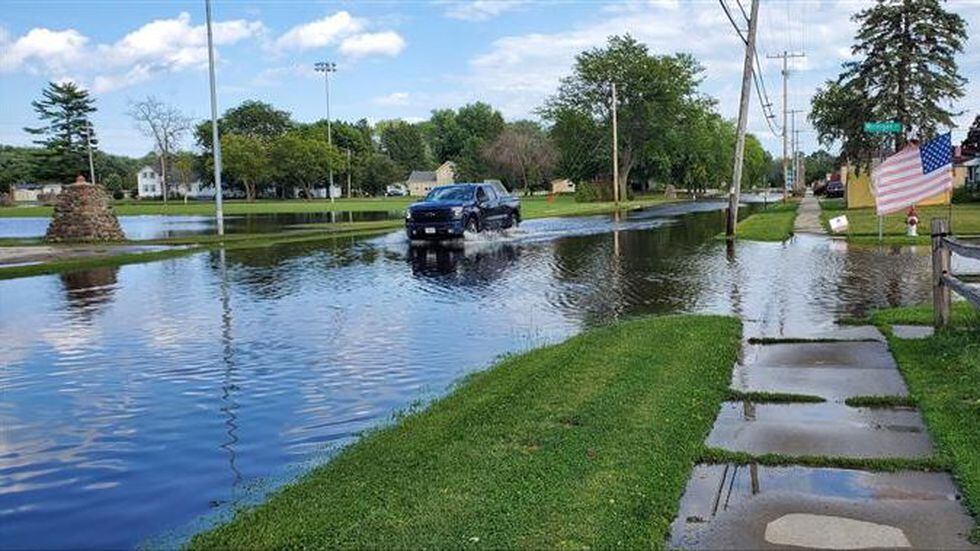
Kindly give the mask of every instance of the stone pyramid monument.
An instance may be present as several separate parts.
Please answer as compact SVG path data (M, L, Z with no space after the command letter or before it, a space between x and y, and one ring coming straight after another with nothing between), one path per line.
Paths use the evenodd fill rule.
M46 232L45 240L49 242L61 242L122 241L126 238L112 209L109 197L101 186L87 182L83 176L79 175L75 183L64 187L55 204L53 217Z

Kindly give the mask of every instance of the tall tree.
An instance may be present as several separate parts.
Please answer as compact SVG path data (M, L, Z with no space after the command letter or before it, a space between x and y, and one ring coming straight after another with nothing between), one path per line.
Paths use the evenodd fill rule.
M958 72L956 54L961 53L967 38L966 25L962 17L945 9L939 0L878 0L874 5L856 14L853 18L860 25L852 49L855 60L844 64L844 69L837 82L837 89L828 84L815 98L811 119L823 136L840 135L848 158L867 159L873 152L874 140L862 140L856 126L868 120L894 120L903 124L904 132L896 136L895 147L901 149L910 138L929 139L941 129L952 127L955 113L951 108L952 103L963 96L966 81ZM837 120L842 114L852 122ZM857 102L848 109L848 102Z
M267 103L255 100L246 100L239 105L225 111L218 121L220 134L231 133L263 138L277 138L296 126L288 111L280 110ZM199 147L206 151L210 151L212 138L211 121L200 121L195 127L194 132L195 138Z
M607 46L583 52L577 56L573 74L563 79L556 94L546 102L541 114L553 121L558 113L569 108L591 117L608 128L611 118L611 86L614 82L618 88L619 158L622 190L624 195L631 171L650 150L662 146L668 130L678 124L677 117L690 102L702 100L697 92L702 68L692 57L684 54L669 56L650 55L646 46L630 36L610 36Z
M87 134L92 131L90 115L96 111L95 100L90 96L88 91L69 81L61 83L50 82L43 91L41 99L32 102L33 107L42 123L42 126L23 129L27 132L39 137L33 142L43 147L40 160L38 177L44 180L67 182L73 181L76 176L87 172ZM91 137L93 148L97 143L93 131Z
M550 173L556 164L557 154L547 134L534 121L518 121L508 125L485 150L485 156L492 163L502 168L509 178L513 188L519 185L524 189L525 193L529 195L533 186L538 186Z
M963 155L968 156L976 156L980 155L980 114L974 120L968 131L967 136L961 144L961 150Z
M379 123L380 131L380 142L382 150L398 165L405 176L412 170L423 170L431 168L432 164L424 138L418 127L400 120L384 121Z
M829 81L818 89L812 99L810 113L808 117L816 130L818 142L828 148L838 144L840 148L839 158L844 162L851 162L867 165L872 157L886 142L885 136L866 133L863 128L863 122L874 120L871 101L860 89L833 81Z
M591 116L574 109L557 109L551 113L553 123L549 131L551 139L557 150L558 157L555 171L556 175L578 182L589 181L598 174L605 172L610 163L610 154L604 134L604 127L596 123Z
M326 141L307 137L297 132L290 132L274 140L271 145L271 158L276 159L272 166L272 176L282 183L287 183L303 188L306 198L313 198L313 186L326 182L330 169L337 171L343 166L341 156L336 149L329 146Z
M255 136L229 133L221 136L222 166L230 178L243 186L248 201L254 201L258 184L266 180L270 171L270 158L269 151L264 140Z
M191 121L174 106L166 104L151 95L145 99L131 104L129 114L140 131L154 141L161 171L161 186L163 199L166 204L170 190L168 176L168 171L172 153L176 151L191 127Z

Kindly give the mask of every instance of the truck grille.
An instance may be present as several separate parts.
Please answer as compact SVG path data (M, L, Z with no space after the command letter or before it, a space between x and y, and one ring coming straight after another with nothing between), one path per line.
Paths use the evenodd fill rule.
M452 220L451 211L447 209L429 210L420 210L416 209L412 211L412 220L420 223L431 222L446 222Z

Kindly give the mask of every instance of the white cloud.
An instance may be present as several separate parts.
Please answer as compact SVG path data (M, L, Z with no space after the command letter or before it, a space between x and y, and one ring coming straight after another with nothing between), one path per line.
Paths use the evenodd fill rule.
M35 73L59 76L68 71L88 76L94 91L102 92L142 82L159 73L205 67L207 62L206 29L204 25L192 26L190 15L184 11L174 18L154 20L129 33L115 43L90 45L90 39L74 29L55 31L44 28L34 28L12 42L8 39L0 41L4 47L0 60L0 71L26 70ZM213 27L215 45L229 45L264 33L264 25L257 21L234 20L215 23Z
M408 104L410 96L407 92L394 92L388 95L375 97L373 101L376 105L390 106L402 106Z
M85 57L85 49L89 39L74 29L69 29L58 31L45 28L34 28L18 39L11 41L5 30L0 38L0 71L11 72L25 68L33 72L61 73L72 67Z
M340 52L346 55L357 58L375 55L382 55L392 57L398 55L404 48L406 44L404 39L397 33L393 31L386 31L375 33L364 33L345 38L340 45Z
M526 0L473 0L469 1L461 1L449 2L444 16L454 19L469 21L484 21L495 17L507 11L514 9L522 4L526 3Z
M278 49L304 50L334 45L344 38L361 31L364 27L365 23L362 19L356 18L346 11L341 11L311 22L296 26L290 29L278 38L275 43Z

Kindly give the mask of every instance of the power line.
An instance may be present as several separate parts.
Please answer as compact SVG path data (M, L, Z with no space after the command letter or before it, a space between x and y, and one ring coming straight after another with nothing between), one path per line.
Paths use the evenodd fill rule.
M736 32L743 43L747 44L748 42L746 38L737 24L734 19L728 6L724 0L718 0L733 27Z

